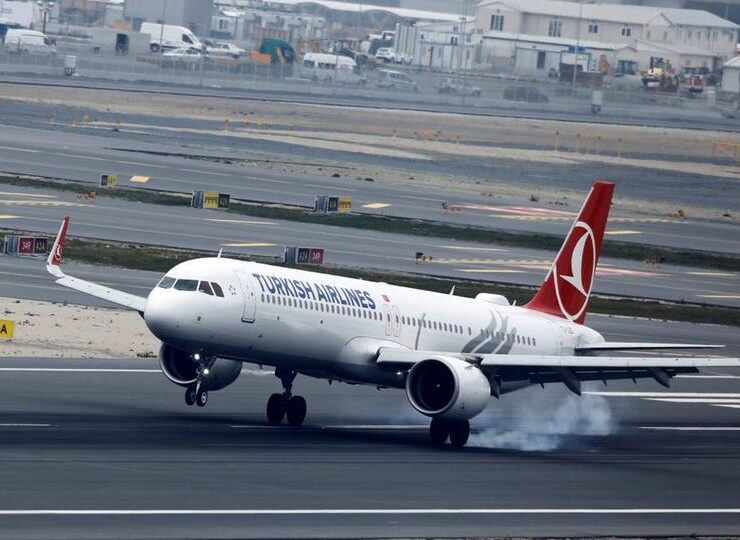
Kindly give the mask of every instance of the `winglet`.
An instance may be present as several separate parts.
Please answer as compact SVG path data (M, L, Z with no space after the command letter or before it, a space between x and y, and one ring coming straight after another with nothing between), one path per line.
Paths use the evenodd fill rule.
M614 189L614 183L603 181L596 181L588 195L546 278L535 296L525 307L529 309L546 313L578 323L583 324L592 287Z
M60 268L64 244L69 224L69 217L65 216L63 219L58 233L51 250L47 259L47 271L51 274L57 277L63 277L64 275Z

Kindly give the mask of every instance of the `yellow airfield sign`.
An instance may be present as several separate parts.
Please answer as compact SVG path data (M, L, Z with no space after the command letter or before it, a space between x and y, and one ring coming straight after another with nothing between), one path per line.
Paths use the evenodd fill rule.
M0 320L0 339L12 339L14 331L14 325L13 321L9 320Z

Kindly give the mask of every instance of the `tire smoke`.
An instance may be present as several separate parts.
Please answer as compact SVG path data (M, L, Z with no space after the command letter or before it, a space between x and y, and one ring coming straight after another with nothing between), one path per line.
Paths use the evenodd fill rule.
M562 447L570 436L606 436L616 431L617 425L606 399L600 396L585 395L580 397L570 394L547 395L525 391L521 394L505 396L498 402L494 401L484 413L472 421L473 431L467 446L502 449L511 449L527 451L551 451Z

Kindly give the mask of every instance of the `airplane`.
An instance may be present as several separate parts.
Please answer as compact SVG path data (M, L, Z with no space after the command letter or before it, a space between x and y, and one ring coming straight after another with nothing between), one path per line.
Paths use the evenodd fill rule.
M270 396L265 410L270 424L302 425L307 413L306 399L292 393L296 375L404 390L412 407L430 419L429 435L434 444L466 445L470 432L470 422L496 398L528 386L560 383L579 396L582 382L650 378L667 387L676 374L697 372L699 368L740 366L739 358L716 358L613 356L616 351L709 348L722 345L610 342L584 324L614 189L612 182L595 181L539 290L525 306L512 305L502 295L482 293L470 298L233 259L220 256L187 260L168 271L145 298L66 275L61 268L62 252L70 220L65 216L45 266L59 284L141 313L150 331L160 340L159 365L167 380L184 388L186 405L206 405L209 391L222 389L237 380L244 362L273 367L283 391Z

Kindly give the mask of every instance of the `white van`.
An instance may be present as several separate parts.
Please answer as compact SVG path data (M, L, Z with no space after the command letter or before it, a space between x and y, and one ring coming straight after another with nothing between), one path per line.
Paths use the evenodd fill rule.
M334 82L363 86L366 82L366 78L361 73L354 59L344 56L332 54L320 53L306 53L303 58L300 69L300 77L307 79L329 83Z
M56 55L56 48L52 41L42 32L25 29L9 29L5 35L4 44L5 49L9 52L24 54L33 54Z
M181 26L144 22L141 25L140 32L146 34L150 34L150 48L152 52L158 52L161 50L169 50L181 48L193 48L203 52L203 46L199 39L187 28Z

